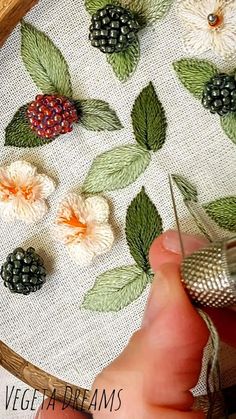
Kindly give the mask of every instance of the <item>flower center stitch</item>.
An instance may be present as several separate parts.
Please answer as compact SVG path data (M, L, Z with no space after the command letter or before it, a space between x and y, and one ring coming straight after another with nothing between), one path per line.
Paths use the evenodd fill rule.
M207 18L209 26L213 29L219 28L219 27L222 23L223 22L223 18L222 14L215 12L217 13L213 13L209 14Z
M11 185L0 185L4 187L3 188L5 197L5 200L10 199L8 198L12 195L19 195L23 196L26 200L30 200L32 196L33 188L32 186L18 186L13 184Z
M68 240L69 241L73 241L77 238L81 238L85 236L87 231L87 224L84 223L80 220L78 218L74 212L71 212L69 218L63 217L63 216L58 220L58 224L63 224L67 226L75 228L75 230L71 236L67 238Z

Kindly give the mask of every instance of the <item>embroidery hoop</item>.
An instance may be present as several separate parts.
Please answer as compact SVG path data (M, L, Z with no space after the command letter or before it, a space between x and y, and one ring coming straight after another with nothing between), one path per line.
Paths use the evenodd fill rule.
M0 341L0 365L20 380L47 396L51 397L54 391L56 400L67 403L76 410L81 411L81 406L83 406L83 413L90 413L88 409L89 405L88 398L89 398L90 390L68 383L46 372L27 361L5 344L4 342ZM236 385L222 390L223 396L228 409L232 413L236 413L235 399ZM194 408L203 410L207 415L209 408L209 400L207 396L197 396L195 400ZM216 401L212 417L219 418L224 412L222 405L222 394L219 393L215 395ZM72 389L72 396L70 392L69 397L65 397L66 385Z

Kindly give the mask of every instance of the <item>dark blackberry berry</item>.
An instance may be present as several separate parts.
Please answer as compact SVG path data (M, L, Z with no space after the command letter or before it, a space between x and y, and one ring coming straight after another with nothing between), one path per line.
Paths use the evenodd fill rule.
M202 103L205 108L210 110L210 112L214 114L216 113L223 116L231 112L236 112L236 81L234 77L223 73L213 76L205 85L202 99Z
M79 121L79 117L76 108L73 102L66 97L62 96L52 95L48 95L37 95L34 101L29 104L27 111L27 115L31 128L39 137L47 139L55 138L59 135L71 132L73 128L72 124Z
M40 289L46 281L46 271L44 266L43 259L36 253L34 248L30 247L26 251L21 248L14 249L14 252L7 256L6 260L3 264L1 268L1 276L4 282L5 287L7 287L11 292L15 293L19 293L27 295L31 292L34 292Z
M133 14L128 10L120 6L109 4L102 9L99 9L92 17L92 22L90 28L90 33L89 38L93 47L99 48L102 52L107 53L121 52L127 49L133 42L136 38L136 35L140 27Z

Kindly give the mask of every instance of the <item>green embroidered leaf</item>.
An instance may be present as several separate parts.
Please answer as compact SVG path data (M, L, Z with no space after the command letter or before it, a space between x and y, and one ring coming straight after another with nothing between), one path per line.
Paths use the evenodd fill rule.
M184 87L188 89L196 98L201 99L205 84L213 76L218 73L217 68L211 63L205 60L191 59L183 59L176 61L173 65L175 70L178 76Z
M236 196L231 196L233 197L227 197L216 200L208 204L204 205L204 207L207 213L220 227L232 232L236 232Z
M112 66L114 72L118 79L123 82L127 81L129 77L133 74L136 69L140 56L140 47L138 37L130 46L130 47L123 52L110 54L106 54L107 59L108 63Z
M149 272L150 268L148 255L150 247L154 239L161 234L163 230L162 225L162 220L155 206L146 193L144 188L142 188L141 192L133 199L127 211L126 222L126 237L130 250L130 252L136 262L144 271Z
M235 113L232 113L220 118L221 122L221 125L226 135L236 144L236 115Z
M44 140L35 135L30 128L26 116L26 110L28 105L24 105L16 112L13 118L6 128L5 133L6 131L5 140L5 146L26 147L35 147L44 145L49 143L53 140Z
M169 10L174 0L121 0L122 6L129 8L136 16L137 19L141 26L142 27L153 24L165 16Z
M108 4L114 4L118 5L121 3L117 0L85 0L85 6L88 13L92 14L96 13L96 11L103 8Z
M114 269L103 274L98 277L93 287L85 296L82 306L82 308L89 309L94 311L105 312L112 311L117 312L138 298L144 290L149 282L149 278L147 274L140 269L139 267L134 265L135 266L127 266Z
M68 66L63 56L60 51L46 35L28 23L23 22L21 26L22 39L21 50L22 59L27 70L38 88L44 93L51 94L56 93L70 97L72 96L72 90Z
M139 144L149 150L157 151L162 147L165 141L166 137L167 122L166 120L164 108L158 98L152 83L150 83L147 87L143 89L135 101L131 114L132 118L133 128L136 139Z
M86 178L83 187L84 193L98 193L106 191L110 191L123 188L134 182L146 169L150 161L151 157L149 152L136 145L126 145L124 146L118 147L106 152L95 158Z
M173 174L171 177L177 186L181 193L185 201L191 201L198 202L198 193L196 187L194 186L187 180L182 176Z
M76 106L79 114L81 114L79 121L82 125L82 126L88 130L97 131L107 130L109 131L122 129L123 127L115 111L109 107L109 103L99 100L91 99L93 100L78 100L74 102Z

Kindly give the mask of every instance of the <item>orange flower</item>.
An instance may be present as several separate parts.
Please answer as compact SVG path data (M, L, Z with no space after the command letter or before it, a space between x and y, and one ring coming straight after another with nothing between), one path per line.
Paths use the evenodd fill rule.
M111 249L114 240L114 236L110 225L108 224L109 208L107 201L100 196L94 196L86 198L81 195L70 193L60 204L56 220L56 228L55 228L57 239L66 245L70 255L80 266L85 266L90 264L93 260L95 256L105 253Z
M0 167L0 215L3 220L9 222L16 220L21 220L27 223L31 223L36 222L42 219L46 213L48 209L47 205L45 201L48 196L54 192L55 188L54 181L44 174L37 174L37 168L25 161L17 161L5 167Z

